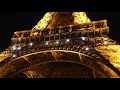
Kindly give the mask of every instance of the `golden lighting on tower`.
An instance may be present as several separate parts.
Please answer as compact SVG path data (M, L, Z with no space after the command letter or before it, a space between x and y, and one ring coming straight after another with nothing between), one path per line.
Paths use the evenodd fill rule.
M56 12L47 12L43 17L37 24L37 25L34 26L32 30L41 30L47 28L47 27L49 23L53 17L55 13ZM73 12L72 15L74 19L74 23L77 24L85 23L90 22L91 22L89 18L87 16L85 12Z
M87 16L85 12L73 12L73 14L72 14L74 18L74 23L79 24L83 23L92 22L90 20Z
M43 17L37 24L37 25L34 26L32 30L41 29L39 30L46 28L48 24L52 18L52 16L53 16L55 12L47 12Z
M107 59L111 62L110 63L120 71L120 45L109 45L105 46L99 46L95 48L95 49L101 53L101 55L102 55Z

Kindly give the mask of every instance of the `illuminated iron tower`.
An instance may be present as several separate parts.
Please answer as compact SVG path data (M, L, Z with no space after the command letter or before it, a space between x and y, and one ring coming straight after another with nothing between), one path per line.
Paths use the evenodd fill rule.
M16 31L11 39L12 41L11 45L6 49L2 52L0 54L0 78L11 78L18 74L23 73L29 78L119 78L120 76L120 45L115 41L108 37L109 29L107 25L107 20L91 21L87 16L85 12L47 12L39 22L34 26L32 30L30 30Z

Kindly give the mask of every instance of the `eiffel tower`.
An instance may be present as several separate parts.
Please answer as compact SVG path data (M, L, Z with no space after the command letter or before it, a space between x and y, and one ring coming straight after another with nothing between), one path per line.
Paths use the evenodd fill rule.
M116 41L112 39L108 36L109 32L109 28L107 25L107 20L105 20L91 21L87 16L85 12L47 12L39 22L30 30L16 31L11 39L12 42L10 46L0 53L0 78L12 78L21 73L23 73L29 78L120 78L120 46Z

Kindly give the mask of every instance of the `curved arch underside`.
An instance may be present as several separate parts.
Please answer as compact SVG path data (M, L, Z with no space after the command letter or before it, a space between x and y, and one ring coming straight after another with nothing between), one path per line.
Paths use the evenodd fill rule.
M11 78L28 78L28 77L24 72L23 74L22 72L18 74Z
M119 76L112 68L106 65L98 60L81 53L77 52L75 52L64 50L50 50L46 51L43 51L30 54L20 57L17 58L11 61L10 61L4 65L0 67L0 77L6 78L13 77L18 74L22 72L26 74L27 76L31 78L33 77L42 78L47 78L53 77L57 78L58 77L73 78L77 77L82 78L92 78L97 77L97 78L101 77L112 78L118 78Z
M37 67L32 67L27 70L29 71L25 71L25 74L30 78L105 78L106 76L102 73L96 70L94 70L90 68L83 65L77 64L78 63L64 62L58 62L60 63L56 62L50 62L52 63L48 63L35 66Z

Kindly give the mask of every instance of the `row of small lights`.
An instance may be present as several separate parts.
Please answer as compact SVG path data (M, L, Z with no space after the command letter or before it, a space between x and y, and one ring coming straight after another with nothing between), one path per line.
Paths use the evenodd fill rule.
M13 46L12 49L15 50L21 50L21 47L19 45L18 49L16 46ZM103 44L106 45L108 44L108 41L104 41ZM66 39L66 42L70 42L70 39ZM30 42L29 45L32 46L33 44L33 42ZM82 38L82 40L85 40L87 38ZM60 41L56 41L56 44L60 43L58 42ZM44 43L47 45L48 45L48 42Z
M13 46L13 50L20 50L22 48L20 47L16 48L16 46ZM104 41L103 44L106 45L108 44L108 41ZM30 42L28 45L32 46L33 44L33 42ZM14 58L18 55L15 54L13 54L12 57ZM86 40L87 37L82 37L82 40ZM88 51L89 51L89 47L86 47L85 50ZM70 39L66 39L66 42L70 42ZM56 44L59 44L59 41L56 41ZM50 43L48 42L44 43L47 45Z
M20 50L22 48L20 47L17 48L15 44L12 48L14 50ZM81 37L82 40L85 41L87 37ZM33 44L33 42L30 42L28 45L32 46ZM66 42L69 42L70 40L71 39L66 39ZM60 41L56 41L57 45L59 42ZM48 42L46 42L46 45L48 45Z
M21 49L20 45L18 48L14 45L12 48L12 50L20 50Z
M70 42L70 39L66 39L66 42ZM56 41L56 44L59 44L59 41ZM47 45L50 43L48 42L44 43Z
M17 48L15 45L11 48L14 50L20 50L22 48L20 47ZM12 55L13 59L14 58L18 56L15 54ZM28 45L32 46L33 44L33 42L30 42ZM70 39L66 39L66 42L70 42ZM56 44L59 44L59 41L56 41ZM44 43L47 45L50 43L48 42ZM84 41L84 38L83 39Z
M20 50L22 48L20 47L16 48L16 46L11 47L14 49L12 50ZM14 58L18 56L15 54L12 55L13 59ZM33 42L30 42L28 45L32 46L33 44ZM87 38L85 37L81 37L82 40L85 40ZM70 39L66 39L66 42L70 42ZM44 44L48 45L50 43L47 42ZM56 44L59 44L59 41L56 41ZM85 50L89 50L88 46Z
M21 46L17 47L16 46L15 44L12 48L12 50L21 50L22 47ZM15 54L12 55L13 59L14 58L18 56Z

